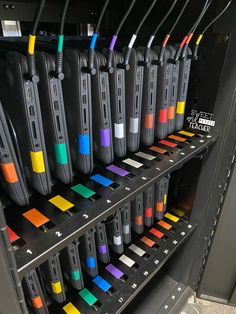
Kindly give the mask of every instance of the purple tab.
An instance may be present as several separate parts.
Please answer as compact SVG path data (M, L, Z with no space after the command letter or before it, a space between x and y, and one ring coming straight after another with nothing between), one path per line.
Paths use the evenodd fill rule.
M110 264L106 266L106 270L114 276L115 278L119 279L125 274L113 265L111 264Z
M99 247L99 253L102 254L106 254L107 252L107 250L106 245L99 245L98 249Z
M110 145L110 129L100 129L100 140L101 146L105 147L109 147Z
M111 166L106 167L106 169L122 177L124 177L128 175L129 173L129 172L121 168L114 165L109 165Z
M117 40L117 36L115 35L113 35L112 40L110 44L109 49L111 51L113 51L115 44Z

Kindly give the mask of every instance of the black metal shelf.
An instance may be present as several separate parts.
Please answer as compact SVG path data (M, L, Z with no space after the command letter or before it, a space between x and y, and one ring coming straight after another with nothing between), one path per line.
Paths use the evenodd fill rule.
M60 250L94 226L100 221L104 220L122 206L134 198L138 193L142 192L162 177L180 167L189 160L198 155L216 141L217 135L213 134L201 135L196 134L193 138L187 138L187 143L178 143L178 148L172 149L168 149L171 155L164 155L156 154L157 159L150 161L142 159L143 167L138 169L127 166L120 160L115 160L115 164L127 170L134 175L130 177L112 177L114 182L118 183L118 188L114 189L99 187L85 176L79 176L75 178L74 184L82 183L93 188L96 192L97 199L90 202L86 199L78 198L73 194L70 188L73 185L67 186L60 184L55 184L52 194L48 197L36 196L32 198L30 206L26 208L17 208L14 204L5 210L6 218L8 225L25 241L25 245L18 249L15 253L18 273L21 278L29 271L48 259L52 255ZM54 227L46 232L44 232L36 228L22 216L22 213L32 208L36 208L46 216L53 222ZM49 204L48 200L58 194L63 196L74 204L76 204L71 217ZM103 174L105 170L105 166L103 165L96 168L94 172ZM130 154L128 157L141 161L134 154ZM144 147L143 151L148 152ZM11 214L14 210L14 215Z

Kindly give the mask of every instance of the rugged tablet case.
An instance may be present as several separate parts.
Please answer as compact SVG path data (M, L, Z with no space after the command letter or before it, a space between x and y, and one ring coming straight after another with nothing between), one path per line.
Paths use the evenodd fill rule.
M17 160L21 156L17 156L11 136L6 118L0 101L0 171L1 175L0 178L2 185L4 189L12 200L19 205L23 206L27 204L29 196L26 184L23 175L24 175L20 166L22 164Z
M83 277L82 272L79 253L79 242L78 240L72 243L71 243L64 249L60 252L60 259L62 267L63 273L65 277L75 289L80 290L84 287Z
M170 57L170 53L169 49L165 49L163 57L163 65L158 68L157 83L157 87L156 110L155 133L155 137L158 139L163 139L167 137L168 133L168 113L170 101L170 97L172 72L172 65L169 61ZM154 47L154 51L159 55L160 47Z
M110 105L110 99L109 82L108 73L101 69L106 66L106 60L104 56L100 53L96 51L94 61L94 65L96 69L96 74L91 76L92 95L93 111L93 125L94 147L94 152L96 157L107 165L113 162L114 156L112 134L111 110Z
M184 124L184 119L187 97L189 80L191 67L191 58L192 52L190 48L188 48L187 51L187 58L184 58L186 59L180 61L179 68L179 73L178 92L177 99L176 118L176 122L175 127L176 125L176 131L178 131L182 129Z
M36 66L40 81L38 85L40 102L47 148L49 163L53 176L63 183L67 184L72 181L72 169L68 136L67 127L61 81L55 77L55 57L45 52L36 52Z
M105 224L103 223L98 223L95 228L96 228L95 238L97 247L97 253L99 261L106 264L110 261L110 258L108 244L106 230Z
M144 207L144 222L145 226L149 227L153 225L154 217L154 185L153 185L148 188L148 189L144 191L143 195Z
M138 151L140 144L140 137L141 115L142 104L143 82L143 78L144 70L143 65L139 65L143 60L143 56L140 51L136 50L132 48L129 62L130 66L129 70L124 73L126 73L125 78L126 100L126 124L127 134L126 132L127 140L127 151L134 152Z
M27 79L28 70L26 57L20 53L14 52L8 52L6 55L6 59L1 64L2 82L0 85L0 95L6 112L8 113L13 125L15 129L18 140L24 168L25 175L31 187L44 196L51 193L51 179L45 143L39 99L38 92L38 85Z
M33 270L28 273L25 276L22 281L24 290L26 293L26 298L28 302L33 309L34 313L39 314L47 314L49 313L45 299L36 270Z
M124 244L128 244L131 243L131 206L130 202L126 204L120 209L121 213L122 228L123 234L123 240Z
M118 210L114 215L114 216L109 219L105 222L107 235L109 245L111 246L112 250L118 254L122 254L124 250L123 239L122 225L121 218L121 212Z
M64 71L65 77L62 83L64 97L65 107L69 138L73 167L85 174L91 173L93 169L93 148L92 125L92 111L91 88L91 75L83 71L82 69L87 67L87 58L85 54L75 49L66 49L64 56Z
M143 92L142 97L142 105L141 128L141 144L148 146L152 145L154 141L155 121L156 106L157 88L157 76L158 68L157 64L152 62L153 60L157 60L157 53L150 49L149 64L144 66ZM145 48L138 48L144 59Z
M82 264L86 271L90 276L94 277L98 275L98 270L97 261L96 250L95 239L94 237L95 229L92 229L84 234L80 239L80 255L82 259Z
M143 217L144 214L143 209L143 193L138 194L132 202L131 200L131 214L132 224L132 228L136 233L141 234L144 232L144 228Z

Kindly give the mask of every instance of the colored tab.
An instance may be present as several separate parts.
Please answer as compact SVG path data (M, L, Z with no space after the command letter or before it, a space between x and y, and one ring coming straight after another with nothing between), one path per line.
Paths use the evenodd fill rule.
M123 255L119 257L119 260L125 264L127 266L131 268L135 263L136 262L124 254Z
M118 268L111 264L107 265L105 269L117 279L120 279L124 274L123 272L118 269Z
M43 307L43 303L41 297L39 296L37 297L31 297L32 304L35 309L39 309Z
M156 211L161 212L164 210L164 206L163 202L156 202Z
M136 161L132 159L128 158L122 161L122 162L131 166L137 169L143 166L143 164Z
M177 106L176 111L177 114L184 114L185 108L185 102L177 102Z
M75 205L70 202L61 196L59 195L58 195L54 197L50 199L49 198L49 202L56 206L58 208L62 211L64 212L70 209L75 206Z
M135 153L135 155L142 158L150 161L156 159L156 157L152 155L147 154L140 151L140 152Z
M30 33L28 43L28 51L29 55L33 55L34 53L35 47L36 35L31 35Z
M143 224L143 218L140 214L140 216L136 216L135 219L135 224L139 226Z
M167 123L168 119L168 110L166 109L160 109L159 114L159 123Z
M74 281L80 280L81 276L80 275L80 271L78 270L74 271L72 271L71 274L71 279Z
M78 310L77 309L71 302L67 304L63 307L63 309L66 313L67 314L80 314L82 313Z
M110 134L110 129L100 129L100 142L101 146L106 147L110 147L111 143Z
M99 245L98 248L100 254L106 254L107 252L107 248L105 244L103 245Z
M42 151L36 152L34 152L30 151L30 155L32 167L33 172L37 173L41 173L45 172L45 168L43 152Z
M158 223L158 225L159 225L164 228L164 229L169 230L173 227L172 226L166 222L162 220L161 219Z
M89 306L91 306L95 303L97 302L97 298L87 289L85 288L79 292L79 294Z
M89 178L96 182L106 187L110 186L113 182L113 181L101 175L97 174Z
M146 114L145 117L145 123L144 127L148 129L150 129L154 128L154 115L152 114Z
M163 233L158 230L154 228L153 228L148 231L157 237L157 238L161 239L164 235L164 233Z
M71 189L85 198L88 198L96 194L95 192L85 186L81 184L78 184L78 185L71 187Z
M121 236L113 236L113 241L115 245L121 245L122 243Z
M182 217L185 215L185 212L181 210L177 209L173 208L175 209L172 209L173 212L179 216Z
M85 134L83 135L79 135L78 138L78 146L79 152L80 154L89 155L90 153L90 136L89 134Z
M114 134L115 138L121 139L125 137L124 124L125 123L120 123L118 124L114 123Z
M88 268L95 268L96 266L95 259L92 255L91 257L86 257L86 263Z
M165 193L164 198L163 202L165 206L167 203L167 195Z
M148 218L152 218L153 214L153 208L146 208L145 211L145 216Z
M139 129L139 118L130 118L130 128L129 132L135 134L137 134Z
M168 109L168 118L169 120L173 120L175 117L175 106L174 105L170 105Z
M166 212L165 217L172 221L177 223L179 220L179 218L175 216L170 214L171 213L167 213Z
M6 230L7 230L10 242L12 243L18 240L19 239L21 238L10 228L11 227L6 226Z
M109 283L101 277L100 276L96 276L93 280L93 281L99 288L105 292L106 292L113 286L109 285L111 284Z
M203 37L203 34L200 34L198 38L197 37L196 46L198 46L199 45Z
M148 246L152 248L155 244L155 242L149 238L145 236L140 239L140 240Z
M58 280L58 282L51 282L51 285L53 293L58 294L62 292L61 284Z
M128 175L129 173L129 172L121 168L114 165L109 165L111 166L106 167L106 169L122 177L124 177Z
M167 137L169 138L180 142L184 142L187 140L185 138L174 135L170 135L170 136Z
M172 142L170 142L166 140L160 140L159 143L166 146L173 148L177 146L177 144Z
M67 151L66 144L64 143L60 143L62 144L54 144L55 154L56 158L56 162L61 165L64 165L68 163Z
M64 35L58 35L58 52L60 52L60 54L63 50Z
M2 163L0 164L5 181L9 183L14 183L18 182L18 178L15 167L13 162L9 163Z
M177 133L184 135L185 135L189 137L192 137L196 135L193 133L182 130Z
M134 244L131 244L129 247L129 249L139 256L142 257L144 256L146 252L142 249Z
M92 36L91 42L90 45L90 49L95 49L96 42L98 37L98 34L96 33L95 32Z
M164 149L156 146L153 146L149 148L149 150L162 154L164 154L168 151Z
M24 217L31 222L34 226L38 228L39 227L43 225L49 221L50 220L36 209L34 208L24 213L23 214Z

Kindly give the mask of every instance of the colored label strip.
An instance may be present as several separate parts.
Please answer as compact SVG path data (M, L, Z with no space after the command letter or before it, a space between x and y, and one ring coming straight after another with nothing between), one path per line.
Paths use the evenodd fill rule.
M152 218L153 214L153 208L146 208L145 211L145 216L148 218Z
M18 182L18 178L14 164L14 163L10 162L12 163L2 163L0 164L5 181L9 183L14 183Z
M158 225L159 225L164 228L164 229L169 230L173 227L172 226L166 222L162 220L161 219L158 223Z
M105 269L117 279L120 279L124 274L123 272L118 269L118 268L111 264L107 265Z
M145 236L140 239L140 240L147 245L147 246L152 248L155 244L155 242L149 238Z
M80 271L78 270L74 271L72 271L71 274L71 279L74 281L80 280L81 278Z
M58 294L62 292L62 289L61 284L58 280L58 282L51 282L52 292L56 294Z
M98 276L94 278L93 281L102 291L106 292L113 286L109 285L111 284L109 283L101 277L99 276Z
M111 166L106 167L106 169L122 177L124 177L128 175L129 173L129 172L121 168L114 165L109 165Z
M179 136L173 135L169 135L168 138L181 142L185 142L187 140L184 138Z
M177 146L177 144L172 142L170 142L166 140L162 140L158 142L161 144L172 148L173 148Z
M49 221L50 220L36 209L34 208L24 213L23 214L24 217L31 222L34 226L38 228L39 227L43 225Z
M164 154L168 151L164 149L156 146L153 146L149 148L149 150L162 154Z
M139 256L142 257L144 256L146 252L145 251L134 244L131 244L129 247L129 249Z
M156 157L142 152L139 152L135 153L135 155L142 158L150 161L156 159Z
M105 244L101 245L99 245L98 248L100 254L106 254L107 252L107 248Z
M35 309L39 309L43 308L43 304L42 300L40 296L36 296L38 297L33 297L31 298L32 304Z
M185 135L189 137L192 137L196 135L193 133L182 130L177 133L184 135Z
M60 143L62 144L54 144L56 160L57 163L61 165L64 165L68 163L67 151L66 144L64 143Z
M163 233L158 230L154 228L153 228L148 231L157 237L157 238L161 239L164 235Z
M129 158L122 161L122 162L133 167L138 169L139 168L143 166L143 164L136 161L132 159Z
M75 206L75 205L70 202L61 196L59 195L58 195L50 199L49 200L50 204L51 203L59 209L64 212L70 209Z
M63 307L63 311L64 310L66 314L81 314L81 313L71 302L67 304Z
M90 135L88 134L84 134L86 135L79 135L78 138L79 153L85 155L89 155L90 153Z
M104 186L105 187L106 187L110 186L113 182L113 181L99 174L97 174L89 178L92 180Z
M85 198L88 198L96 194L95 192L85 186L81 184L79 184L70 188L75 192L79 194Z
M7 230L10 242L12 243L18 240L19 239L21 238L11 229L11 228L7 226L6 229Z
M176 223L179 221L179 218L175 216L170 214L171 213L166 213L165 216L166 218Z
M121 256L120 256L119 260L124 263L124 264L130 268L135 264L135 261L130 258L124 254Z
M30 151L30 155L32 167L33 172L38 173L43 173L45 172L45 168L43 152L42 151L36 152L34 152Z
M95 258L92 256L90 257L86 257L86 263L88 268L95 268L96 264L95 262Z
M91 306L95 303L97 302L97 298L87 289L85 288L79 292L79 294L88 305Z

